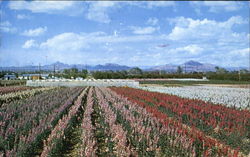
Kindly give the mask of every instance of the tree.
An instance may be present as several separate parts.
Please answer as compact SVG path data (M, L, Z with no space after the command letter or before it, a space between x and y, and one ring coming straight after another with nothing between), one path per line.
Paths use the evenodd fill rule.
M64 69L63 72L65 74L69 74L70 72L70 70L68 69Z
M78 69L76 68L72 68L70 69L71 73L75 74L78 73Z
M182 69L179 65L177 68L177 73L180 74L184 71Z
M80 72L83 74L87 75L88 74L88 70L84 69Z
M134 68L133 68L129 70L129 74L134 75L141 75L143 73L141 69L137 67L136 67Z
M246 74L250 72L246 69L242 69L241 68L240 73L245 74Z
M71 77L75 78L79 77L86 78L88 73L88 71L84 69L85 70L80 71L79 72L77 68L72 68L70 69L64 69L63 72L63 77L66 78L71 78Z
M218 71L220 68L217 66L215 66L215 70Z
M214 68L216 69L216 73L219 74L224 74L229 72L224 68L221 68L217 66Z

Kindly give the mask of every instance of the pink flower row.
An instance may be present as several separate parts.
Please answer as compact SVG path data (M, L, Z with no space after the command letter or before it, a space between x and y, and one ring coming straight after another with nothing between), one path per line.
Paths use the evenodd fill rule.
M44 140L44 147L42 152L41 157L47 157L50 151L53 147L55 143L53 143L53 139L57 139L62 137L64 135L64 131L66 128L68 124L70 119L75 115L81 106L82 105L82 101L83 97L86 93L87 89L85 89L78 97L73 106L70 107L68 114L63 116L62 119L60 119L58 123L54 128L49 136L45 142Z
M187 136L179 134L176 129L170 126L165 126L161 127L160 121L148 112L143 108L133 103L118 95L109 89L105 88L103 88L103 93L105 93L106 98L111 102L116 109L116 110L121 112L124 119L129 122L133 129L133 133L134 135L139 134L138 138L137 140L141 142L142 138L146 138L148 147L147 149L150 150L156 150L156 154L161 149L157 144L159 139L160 134L165 134L169 135L172 147L179 146L192 156L194 148L192 146L192 142ZM135 112L140 113L135 117L131 112ZM150 133L153 133L153 139L149 137ZM142 124L144 123L142 122L148 122L146 126ZM127 109L125 106L126 104L128 107Z
M82 137L81 135L82 141L79 152L80 156L85 156L89 157L91 156L95 156L96 149L97 149L95 145L96 145L96 140L93 134L93 133L95 129L93 125L92 126L91 115L93 112L93 101L94 103L93 96L93 88L92 86L89 90L87 98L87 103L85 109L81 126L82 132Z
M116 145L115 144L115 149L114 153L117 155L124 156L128 156L132 153L130 151L126 145L127 139L126 141L127 136L127 132L123 130L122 126L120 124L116 124L116 115L112 110L108 104L108 102L104 97L100 90L96 88L96 94L98 101L99 104L103 112L104 112L105 122L109 125L110 129L109 128L111 136Z

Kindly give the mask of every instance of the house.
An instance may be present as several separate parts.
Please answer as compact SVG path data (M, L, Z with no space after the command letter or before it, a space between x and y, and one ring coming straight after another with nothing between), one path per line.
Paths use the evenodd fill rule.
M83 78L82 77L78 77L74 80L83 80Z
M14 74L7 74L5 75L4 76L4 80L15 80L16 79L16 75Z
M23 74L19 77L20 79L33 80L44 79L48 79L49 78L49 74Z

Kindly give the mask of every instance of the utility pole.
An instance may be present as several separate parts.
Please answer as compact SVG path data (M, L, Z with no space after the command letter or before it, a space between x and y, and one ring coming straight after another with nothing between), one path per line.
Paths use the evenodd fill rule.
M184 63L184 72L186 75L186 63Z
M239 67L238 73L239 77L238 75L239 78L239 82L241 80L240 69Z
M54 65L54 79L55 77L55 63Z
M33 65L35 63L31 62L31 67L32 65L31 71L32 72L36 71L35 70L35 67Z
M49 56L45 56L46 60L45 64L47 67L47 57ZM45 68L45 70L46 70L46 69ZM48 69L47 68L47 70L48 70Z
M38 80L40 80L41 74L41 66L39 62L39 76Z
M45 56L46 58L46 66L47 64L47 57L49 56Z

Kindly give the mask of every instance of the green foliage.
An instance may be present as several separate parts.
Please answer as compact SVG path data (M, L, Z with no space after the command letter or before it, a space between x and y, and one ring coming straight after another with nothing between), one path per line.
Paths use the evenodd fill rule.
M240 81L250 81L250 74L248 73L243 73L239 75L238 73L236 73L230 72L232 73L207 73L207 75L206 75L208 79L215 80L228 80L235 81L239 81L239 76L240 78Z
M199 78L201 79L203 75L198 73L194 74L171 74L155 72L139 72L139 69L138 72L130 71L115 71L117 72L111 71L100 71L92 72L92 76L96 79L126 79L143 78Z
M69 69L64 69L62 74L58 74L55 76L60 77L68 78L68 79L72 77L75 78L79 77L84 78L86 78L88 73L89 72L85 69L84 69L81 71L80 71L76 68L73 68Z
M142 75L143 73L143 72L140 68L136 67L131 69L127 72L131 75Z
M83 118L83 115L85 106L84 105L86 104L82 104L83 106L84 107L80 107L76 114L69 120L69 123L66 128L64 132L64 137L62 137L58 138L53 141L55 144L49 154L49 156L54 157L68 156L70 151L74 149L74 147L76 144L81 142L80 133L81 135L80 128L81 122ZM83 98L82 102L86 102L86 94Z
M24 148L19 152L18 152L17 156L28 157L33 156L37 156L41 154L43 146L43 140L44 140L48 137L51 132L51 129L47 129L42 132L42 133L38 135L34 141L30 144L26 146L24 146Z
M219 74L224 74L229 72L224 68L221 68L217 66L214 68L216 69L216 73Z
M177 69L177 73L180 74L183 72L183 71L181 67L182 66L178 66Z
M93 112L91 116L92 122L95 126L96 128L94 131L94 135L96 139L97 143L97 148L96 155L99 156L114 156L113 151L114 151L114 147L115 145L111 138L112 137L107 134L106 130L109 130L109 127L107 123L105 123L105 119L104 115L103 115L99 105L97 105L97 100L95 100L95 102L93 106L94 111Z
M142 71L141 69L137 68L133 68L127 71L98 71L92 72L92 76L96 79L148 79L152 78L156 79L169 78L189 78L202 79L204 75L205 76L210 80L217 80L236 81L250 81L250 76L248 71L246 70L241 70L240 74L240 76L238 71L234 71L230 72L222 68L217 67L217 71L216 72L198 73L200 72L186 73L182 73L182 71L183 71L181 67L178 67L177 73L167 73L164 71ZM207 83L203 81L198 83ZM179 82L180 84L180 81L176 81ZM190 82L192 81L187 81Z
M119 71L115 72L111 71L105 71L103 72L99 71L95 71L97 72L93 72L92 75L95 79L124 79L128 77L127 74L127 72L125 71Z

